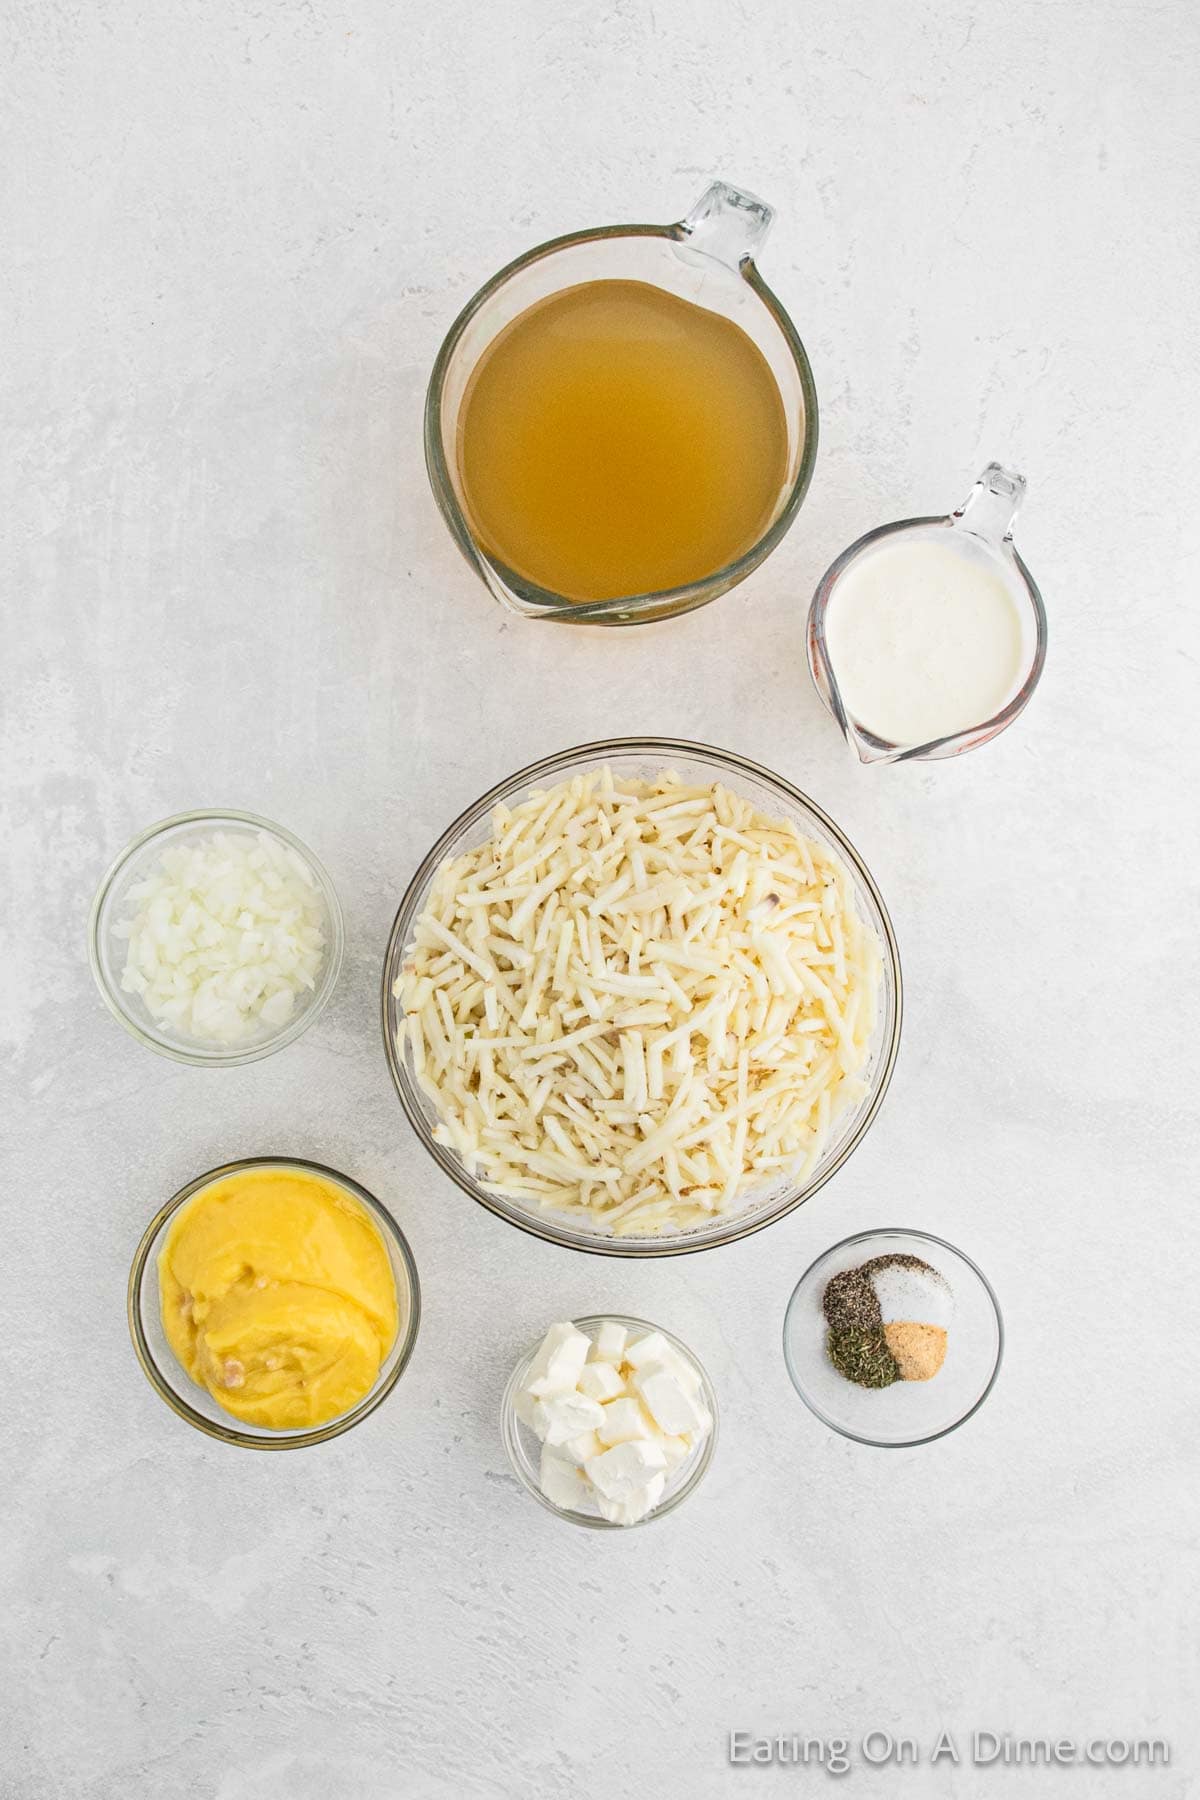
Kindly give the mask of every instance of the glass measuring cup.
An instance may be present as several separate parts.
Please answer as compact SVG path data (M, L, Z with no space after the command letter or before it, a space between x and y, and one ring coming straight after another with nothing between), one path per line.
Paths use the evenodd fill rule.
M435 499L461 552L499 602L527 616L571 623L626 625L673 616L708 603L744 579L778 544L798 512L811 478L817 448L817 400L808 356L791 320L759 274L754 259L769 231L774 210L758 199L723 182L715 182L680 222L664 225L627 224L573 233L540 245L498 272L470 301L453 324L435 360L424 412L426 464ZM544 589L505 565L481 543L473 529L462 492L457 445L462 410L470 379L484 352L513 320L539 301L578 284L608 279L648 283L729 319L747 334L765 359L778 387L787 430L787 470L768 524L756 542L734 562L682 587L580 603Z
M1044 666L1048 627L1040 591L1013 543L1014 522L1027 486L1024 477L993 462L984 469L963 504L947 517L923 517L896 522L871 531L849 546L828 569L817 587L808 615L807 645L810 671L814 684L850 746L864 763L930 760L956 756L992 740L1019 716L1034 691ZM874 735L851 716L840 690L826 630L827 615L840 581L851 567L880 546L901 540L929 540L951 546L956 552L1000 577L1016 610L1020 631L1021 652L1018 682L1006 704L991 717L959 732L924 743L897 744Z

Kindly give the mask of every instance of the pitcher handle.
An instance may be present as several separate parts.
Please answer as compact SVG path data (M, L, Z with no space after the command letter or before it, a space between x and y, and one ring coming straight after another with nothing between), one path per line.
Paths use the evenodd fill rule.
M755 196L723 181L714 181L676 228L691 248L710 255L736 273L752 260L766 239L774 217L774 209Z
M1027 488L1027 481L1022 475L992 461L981 473L963 504L951 514L951 524L972 534L997 547L1011 540L1015 520Z

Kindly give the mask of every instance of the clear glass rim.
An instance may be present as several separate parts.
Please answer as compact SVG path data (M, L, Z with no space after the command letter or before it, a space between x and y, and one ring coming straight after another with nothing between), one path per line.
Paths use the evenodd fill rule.
M109 865L98 887L90 909L87 931L89 963L97 989L109 1011L136 1040L166 1058L193 1066L232 1067L253 1062L278 1051L301 1036L325 1008L337 983L344 952L344 921L336 890L323 864L300 838L283 826L260 815L241 810L208 808L178 813L156 821L135 836ZM154 839L179 827L226 824L268 832L299 854L310 867L320 887L329 914L330 940L316 993L306 1007L278 1033L242 1050L192 1048L167 1042L132 1015L119 991L109 982L100 953L100 927L103 910L112 889L128 864Z
M979 746L998 735L1022 713L1039 682L1044 669L1048 640L1048 623L1040 588L1010 538L1004 542L1003 551L1009 554L1028 591L1035 624L1034 656L1025 680L1009 702L996 715L970 728L921 745L901 747L879 738L849 719L841 700L829 657L825 631L825 618L833 588L847 567L859 554L885 537L919 528L935 527L956 528L955 515L935 515L910 518L885 524L860 536L831 563L819 580L809 607L808 624L810 675L848 743L863 742L873 751L871 760L894 763L920 759L933 760L949 754L966 739L977 740ZM812 660L818 660L830 691L828 701L819 689ZM993 543L987 546L999 555L1001 547Z
M783 1355L789 1378L797 1394L815 1417L840 1436L869 1447L888 1450L913 1448L946 1437L966 1423L982 1406L994 1387L1003 1359L1005 1340L1003 1317L997 1296L991 1284L974 1260L957 1246L931 1233L916 1229L894 1227L872 1229L853 1234L828 1247L810 1263L794 1287L785 1310L783 1330ZM986 1293L994 1312L997 1330L996 1356L988 1381L970 1407L951 1423L938 1430L905 1439L882 1440L852 1431L826 1414L809 1395L794 1365L790 1348L790 1321L802 1288L822 1263L841 1252L862 1243L881 1238L898 1238L917 1241L949 1251L971 1269Z
M501 1403L501 1434L511 1467L526 1491L554 1516L567 1523L585 1528L623 1532L649 1525L666 1516L694 1493L713 1462L719 1431L719 1407L715 1387L703 1363L683 1341L664 1327L629 1315L610 1312L572 1320L582 1332L610 1320L646 1334L656 1330L698 1370L706 1403L713 1424L689 1473L678 1489L632 1527L598 1516L587 1515L559 1507L545 1495L524 1466L517 1451L519 1423L514 1407L520 1382L540 1344L540 1338L519 1358L506 1384Z
M376 1410L394 1389L412 1357L420 1325L421 1293L416 1264L406 1237L387 1208L365 1187L339 1171L310 1160L284 1156L263 1156L239 1159L210 1170L188 1182L159 1209L142 1236L132 1262L127 1289L127 1319L135 1353L147 1380L173 1412L209 1437L240 1448L274 1451L308 1447L342 1435ZM276 1168L312 1174L343 1188L363 1205L373 1222L390 1241L406 1271L409 1289L407 1318L401 1328L399 1351L394 1366L368 1393L357 1406L318 1427L292 1433L254 1434L209 1418L187 1402L165 1377L147 1339L141 1317L141 1289L147 1276L152 1250L164 1225L197 1192L223 1178L256 1168ZM190 1379L180 1367L181 1379Z
M750 258L740 264L739 274L767 308L785 339L797 371L804 402L805 428L797 471L781 510L756 543L732 563L684 586L593 602L573 602L528 580L488 554L487 562L534 613L538 610L579 623L642 623L680 614L711 602L754 570L778 545L794 521L811 482L818 447L819 421L815 383L806 349L789 316ZM509 280L529 266L560 251L583 244L627 237L652 237L686 243L689 231L683 222L664 225L634 223L587 229L549 239L506 264L472 296L453 322L435 358L426 395L424 433L427 472L437 505L458 547L470 565L482 575L481 552L457 496L442 441L441 412L444 383L453 356L468 324ZM632 611L646 617L624 617Z
M686 739L626 737L581 744L547 756L501 780L470 805L441 834L412 877L395 916L385 952L381 988L381 1025L388 1064L401 1105L416 1136L438 1165L463 1192L497 1216L544 1241L585 1253L633 1259L700 1253L738 1241L778 1221L814 1195L844 1165L874 1122L889 1088L898 1055L903 1017L903 983L898 945L887 907L870 871L850 840L820 806L778 774L735 753ZM892 1027L880 1050L874 1090L853 1130L805 1185L786 1189L777 1202L738 1221L737 1212L728 1216L732 1229L721 1237L695 1242L687 1232L674 1237L608 1238L517 1208L473 1183L458 1156L435 1141L411 1087L408 1070L394 1040L390 1022L391 983L429 881L461 833L512 789L528 787L582 758L603 762L606 756L623 753L693 757L712 762L733 776L746 775L778 789L817 818L873 900L882 926L882 951L892 985Z

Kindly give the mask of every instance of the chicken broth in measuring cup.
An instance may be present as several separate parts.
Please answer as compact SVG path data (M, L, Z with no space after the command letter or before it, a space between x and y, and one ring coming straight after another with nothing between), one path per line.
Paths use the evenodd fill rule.
M541 300L514 319L486 349L470 379L458 423L457 456L463 499L475 536L500 562L540 587L579 603L680 588L734 564L759 541L780 507L789 474L788 428L779 387L763 353L734 321L644 281L607 279L580 283Z

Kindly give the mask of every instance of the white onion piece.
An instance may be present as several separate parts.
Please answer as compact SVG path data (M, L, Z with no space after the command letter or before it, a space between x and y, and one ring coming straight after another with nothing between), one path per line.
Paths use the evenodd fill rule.
M114 935L129 942L121 989L140 996L157 1022L196 1040L227 1046L280 1031L292 1016L298 995L313 991L325 954L326 902L310 867L294 850L268 834L218 832L203 841L168 846L153 873L131 885L125 900L137 913L114 926Z

